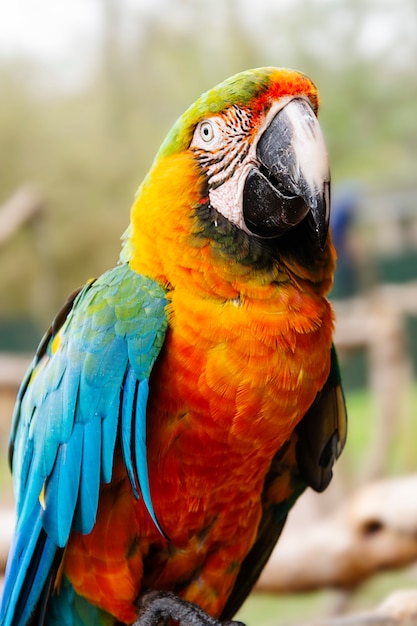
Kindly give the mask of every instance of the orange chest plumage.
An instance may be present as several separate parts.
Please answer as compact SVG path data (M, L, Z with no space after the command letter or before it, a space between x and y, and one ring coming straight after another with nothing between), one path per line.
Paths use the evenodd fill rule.
M206 300L176 291L170 296L170 326L163 349L151 375L147 423L147 442L150 489L155 513L170 542L163 539L152 525L142 501L135 501L123 471L121 459L116 458L113 484L103 489L96 527L88 537L74 536L67 551L66 572L75 588L89 597L87 578L79 554L90 570L91 600L127 621L134 615L134 602L142 586L175 590L214 614L219 614L233 585L239 565L254 541L261 512L261 491L272 457L288 438L328 376L332 325L331 308L324 299L300 294L293 286L272 289L269 299L237 298L230 300ZM101 568L103 564L106 593L99 595ZM123 572L114 577L109 563L119 563ZM118 588L123 578L123 592ZM115 524L117 516L124 521Z
M262 489L264 477L273 456L286 441L324 383L328 375L332 325L330 306L325 301L303 296L292 286L283 286L276 297L265 299L202 300L176 292L171 301L171 325L164 347L151 378L151 391L148 412L148 459L150 470L151 491L157 516L168 536L180 532L174 521L171 526L169 510L165 510L165 485L168 478L170 492L177 492L188 510L199 509L198 499L208 492L213 494L212 499L216 502L216 491L224 489L233 494L247 488L249 493Z
M222 570L216 562L216 603L223 603L234 574L226 575L230 562L240 563L254 541L261 512L261 493L272 458L289 437L327 378L332 324L329 305L299 294L293 287L287 286L280 291L278 300L272 296L269 300L243 299L202 302L191 297L183 300L177 292L171 303L171 327L164 350L151 378L151 397L148 420L148 456L151 492L156 515L175 548L182 551L185 578L191 582L184 595L213 612L213 598L203 602L200 589L210 589L207 579L211 568L209 555L220 547L225 563ZM178 569L169 567L153 582L159 589L178 584ZM194 591L193 575L197 568L202 584ZM188 573L184 561L184 554L189 550Z

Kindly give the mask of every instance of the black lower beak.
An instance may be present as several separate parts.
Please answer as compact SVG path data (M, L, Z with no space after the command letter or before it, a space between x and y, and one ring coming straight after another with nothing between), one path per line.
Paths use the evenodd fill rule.
M330 202L330 178L326 147L321 130L314 112L306 101L301 99L294 99L277 113L259 139L257 146L257 158L259 166L251 169L245 181L243 200L243 217L248 230L259 237L270 238L281 236L299 224L311 213L319 245L323 248L327 237Z

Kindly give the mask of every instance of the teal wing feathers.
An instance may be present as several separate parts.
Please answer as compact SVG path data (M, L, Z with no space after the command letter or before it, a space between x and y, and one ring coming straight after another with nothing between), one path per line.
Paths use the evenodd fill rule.
M121 265L89 283L68 301L44 338L20 390L13 420L10 448L18 521L8 564L0 617L0 623L5 626L27 623L30 615L39 610L61 550L65 547L70 531L90 532L95 522L100 483L111 481L115 443L119 435L126 469L136 497L142 497L155 524L159 528L152 506L149 488L146 458L146 410L149 377L164 340L167 326L165 292L157 283L134 272L126 265Z

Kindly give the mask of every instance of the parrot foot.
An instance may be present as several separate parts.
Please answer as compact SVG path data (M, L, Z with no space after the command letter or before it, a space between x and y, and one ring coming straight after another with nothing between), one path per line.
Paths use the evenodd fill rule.
M221 622L207 614L203 609L196 605L182 599L170 592L162 592L151 590L143 593L140 597L138 619L132 626L158 626L173 620L181 626L245 626L242 622L234 621L229 621Z

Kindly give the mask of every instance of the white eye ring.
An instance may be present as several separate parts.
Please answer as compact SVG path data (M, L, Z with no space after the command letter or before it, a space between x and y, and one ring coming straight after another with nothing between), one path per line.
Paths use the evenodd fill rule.
M209 121L205 121L203 122L202 122L199 129L200 135L200 136L204 142L208 143L209 142L213 139L214 135L214 129L212 123Z

